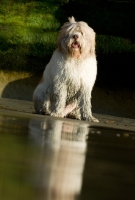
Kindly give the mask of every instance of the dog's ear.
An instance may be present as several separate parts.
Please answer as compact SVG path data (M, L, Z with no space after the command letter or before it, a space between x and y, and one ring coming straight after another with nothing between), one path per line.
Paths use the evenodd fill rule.
M90 52L91 54L95 54L95 50L96 42L95 40L96 34L91 28L91 35L90 39L91 37L90 44Z
M76 22L74 17L72 16L73 17L69 17L68 19L70 23L75 23Z
M91 46L90 52L91 54L95 54L95 41L92 41Z

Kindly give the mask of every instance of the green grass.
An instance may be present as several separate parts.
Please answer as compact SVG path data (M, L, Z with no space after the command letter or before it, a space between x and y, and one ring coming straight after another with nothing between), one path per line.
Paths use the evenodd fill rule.
M58 9L59 9L59 5L51 4L50 3L36 2L32 1L34 2L26 3L14 3L12 2L8 4L2 4L0 8L0 23L4 24L8 24L19 25L26 27L33 27L42 28L46 30L54 30L58 29L60 25L59 21L55 18L55 14Z
M0 69L9 70L19 70L32 71L36 69L36 65L38 70L43 69L44 63L39 62L39 57L43 59L40 60L47 62L54 49L56 48L58 30L61 26L60 19L63 18L63 12L61 9L61 3L66 1L60 1L56 3L52 0L53 1L27 1L29 2L23 1L8 1L4 0L0 2ZM34 66L30 67L28 66L34 64Z

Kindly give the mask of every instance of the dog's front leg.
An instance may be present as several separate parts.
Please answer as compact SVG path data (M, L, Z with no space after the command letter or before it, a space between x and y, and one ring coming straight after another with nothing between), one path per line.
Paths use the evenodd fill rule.
M67 94L67 90L66 85L62 85L58 87L54 87L53 99L52 106L51 116L62 117L64 117L65 113L64 113L66 102Z
M83 120L95 122L99 122L100 121L92 116L91 105L91 91L87 90L88 89L84 90L84 89L80 92L80 96L79 103L80 109L81 119Z

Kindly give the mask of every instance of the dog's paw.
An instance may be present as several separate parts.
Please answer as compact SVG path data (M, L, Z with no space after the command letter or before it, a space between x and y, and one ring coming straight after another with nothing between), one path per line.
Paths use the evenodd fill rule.
M94 122L98 123L99 121L99 120L92 116L91 119L92 122Z
M80 115L77 115L73 113L69 113L66 117L67 118L75 119L80 120L81 120L81 119Z
M62 113L57 113L53 112L52 111L51 116L56 117L64 117Z
M48 111L46 111L42 109L38 111L35 111L34 114L49 115L50 115L50 112Z
M99 120L92 116L88 117L87 119L87 117L83 117L82 121L83 120L86 121L94 122L98 123L99 121Z

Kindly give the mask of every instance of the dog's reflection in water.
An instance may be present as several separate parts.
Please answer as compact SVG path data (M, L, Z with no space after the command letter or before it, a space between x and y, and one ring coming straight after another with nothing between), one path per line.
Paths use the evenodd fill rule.
M85 161L86 143L86 137L88 133L88 128L86 124L82 124L80 125L76 122L53 120L49 121L40 121L32 120L30 123L30 135L31 139L38 143L41 147L41 151L38 162L38 166L36 163L37 176L35 181L40 188L43 192L42 197L47 200L73 200L78 198L81 190L83 170Z

